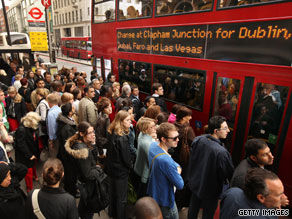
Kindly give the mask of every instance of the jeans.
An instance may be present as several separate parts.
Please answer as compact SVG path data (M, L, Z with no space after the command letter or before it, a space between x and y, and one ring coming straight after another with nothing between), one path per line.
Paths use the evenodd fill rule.
M179 219L178 210L175 202L173 207L174 208L172 208L161 206L160 207L163 217L163 219Z
M203 209L203 215L202 219L213 219L213 217L217 208L218 204L218 199L201 199L198 197L193 193L192 194L192 195L189 207L188 216L187 218L190 219L197 219L197 217L201 206Z

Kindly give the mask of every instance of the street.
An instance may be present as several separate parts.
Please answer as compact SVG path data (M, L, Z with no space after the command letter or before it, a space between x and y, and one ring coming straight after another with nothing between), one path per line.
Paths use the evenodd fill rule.
M87 81L90 82L90 74L92 70L91 63L90 61L84 60L75 59L71 58L67 58L66 56L62 56L59 52L59 55L56 59L56 63L58 67L58 70L62 69L64 67L70 69L73 67L76 67L78 72L83 71L85 71L87 74ZM39 53L41 58L44 59L44 62L47 63L49 62L49 58L48 54L40 53Z

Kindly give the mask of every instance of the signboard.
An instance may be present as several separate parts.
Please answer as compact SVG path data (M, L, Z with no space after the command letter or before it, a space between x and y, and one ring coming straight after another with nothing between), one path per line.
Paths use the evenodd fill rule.
M29 27L45 27L45 16L44 7L40 4L37 2L35 2L32 6L28 8L28 21Z
M30 33L31 49L33 51L48 51L47 34L46 32L30 32L29 35Z
M117 50L123 52L130 52L185 57L242 62L291 66L292 60L292 20L271 21L236 23L198 25L147 28L125 29L117 30Z
M41 0L42 5L47 9L51 6L51 0Z

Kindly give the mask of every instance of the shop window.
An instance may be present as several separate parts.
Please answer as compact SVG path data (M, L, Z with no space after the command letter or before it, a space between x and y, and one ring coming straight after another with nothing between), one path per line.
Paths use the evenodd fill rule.
M119 80L121 83L128 82L130 85L134 84L138 86L140 91L150 94L151 88L151 64L149 63L140 62L125 60L119 60Z
M206 75L205 71L168 66L154 65L154 76L153 83L158 82L162 84L164 89L164 98L165 98L173 102L179 103L190 107L199 110L203 110L204 93L205 87Z

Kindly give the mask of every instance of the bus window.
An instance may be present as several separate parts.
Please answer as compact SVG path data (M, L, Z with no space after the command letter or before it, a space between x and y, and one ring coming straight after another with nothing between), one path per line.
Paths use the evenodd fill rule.
M104 59L105 74L105 78L107 78L108 75L111 71L112 73L112 66L111 59Z
M204 95L206 75L205 71L191 69L187 69L175 67L155 65L154 68L154 76L153 83L158 82L162 84L164 89L164 97L169 100L183 104L198 110L202 110L203 106Z
M234 124L237 106L238 102L238 98L240 86L240 80L233 79L231 78L219 77L218 80L217 84L216 93L215 106L214 115L224 116L227 120L229 127L232 128L234 127Z
M248 5L255 4L268 3L273 2L284 1L282 0L220 0L219 4L219 8L223 8L227 7L238 6Z
M156 15L163 15L176 14L187 13L196 11L209 10L211 9L213 4L213 0L165 0L158 0L156 6Z
M287 98L289 89L288 87L273 85L275 84L258 83L257 86L253 108L252 118L251 120L249 134L249 138L253 138L252 137L264 139L272 149L276 143L282 116Z
M151 86L151 64L147 63L139 62L124 60L119 60L119 80L122 84L123 82L127 82L131 85L134 84L138 86L140 91L150 94Z
M86 50L86 41L80 41L80 45L79 49L84 50Z
M105 22L110 22L115 21L115 1L113 0L94 0L93 3L93 19L94 23Z
M136 1L131 1L131 0L126 2L124 1L119 1L119 9L118 18L119 20L130 19L146 17L151 17L152 15L152 10L153 0L144 1L140 0Z
M92 43L91 42L87 42L87 49L88 51L92 51Z
M23 34L14 34L10 35L11 37L11 41L12 45L26 44L27 43L27 39L25 35ZM6 40L8 43L8 36L6 36Z
M101 63L101 59L100 58L96 58L96 70L99 76L102 76Z

